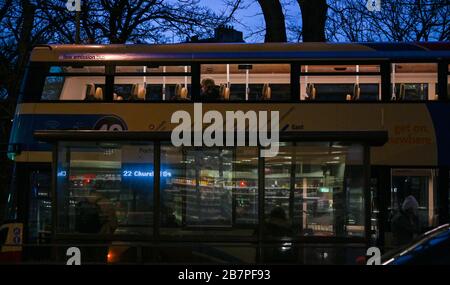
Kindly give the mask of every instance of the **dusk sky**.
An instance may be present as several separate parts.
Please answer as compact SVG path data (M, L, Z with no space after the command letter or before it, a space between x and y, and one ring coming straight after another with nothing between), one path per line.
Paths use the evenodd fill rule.
M265 25L261 9L256 0L243 0L243 6L247 8L239 10L236 14L236 19L242 23L235 23L234 27L238 30L242 31L247 42L262 41L264 40L263 31L260 36L252 35L252 32L264 29ZM292 0L281 0L285 12L286 18L286 23L300 21L301 14L297 2ZM223 3L228 0L200 0L201 4L210 8L217 12L222 11L226 9L226 4Z

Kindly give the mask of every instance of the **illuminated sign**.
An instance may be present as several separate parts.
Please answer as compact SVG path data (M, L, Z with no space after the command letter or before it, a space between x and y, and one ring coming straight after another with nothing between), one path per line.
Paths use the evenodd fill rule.
M67 176L67 172L65 171L60 171L57 173L57 177L66 177Z
M329 193L330 191L330 189L326 187L320 187L319 190L319 192L325 193Z
M122 172L122 176L125 177L154 177L154 171L150 171L134 170L123 170ZM171 177L172 177L172 173L169 171L163 170L165 171L160 171L160 177L166 177L164 178Z

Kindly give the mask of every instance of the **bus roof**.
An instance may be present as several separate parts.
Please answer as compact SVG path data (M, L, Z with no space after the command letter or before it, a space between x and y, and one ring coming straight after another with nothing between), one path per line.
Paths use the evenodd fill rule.
M428 43L293 43L267 43L263 44L221 43L192 43L157 45L43 45L36 46L31 53L31 61L38 62L72 62L76 61L85 62L110 61L153 61L157 62L174 61L240 61L244 60L279 61L306 60L363 60L380 59L403 60L427 60L450 59L450 42L430 42Z

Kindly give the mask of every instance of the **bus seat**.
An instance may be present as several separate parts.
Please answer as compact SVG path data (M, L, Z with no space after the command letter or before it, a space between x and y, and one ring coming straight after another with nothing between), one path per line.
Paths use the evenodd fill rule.
M118 93L113 93L113 100L116 101L122 101L123 99L123 97L122 96L117 94Z
M130 98L136 98L137 96L137 92L138 84L132 84L131 90L130 93Z
M315 100L316 99L317 91L314 85L315 84L311 84L311 100Z
M314 84L310 83L309 83L306 88L307 99L305 100L315 100L316 98L317 91L315 87L314 88Z
M188 93L188 89L186 87L182 87L182 85L181 84L177 84L175 87L175 97L176 99L180 99L182 100L187 99Z
M182 87L180 90L180 98L185 99L187 99L188 93L188 89L186 87Z
M175 89L175 96L176 98L180 98L181 92L181 86L180 84L176 84Z
M95 92L95 100L103 100L103 89L101 87L97 87L96 91Z
M137 95L137 99L140 100L145 100L146 94L146 90L143 86L141 89L140 87Z
M86 85L86 89L85 100L94 100L95 98L95 85L91 83Z
M230 88L225 84L220 84L220 97L224 99L225 100L229 100L230 96Z
M270 100L271 98L271 88L269 84L267 83L263 85L262 94L262 99L265 100Z
M310 83L308 83L306 87L306 93L305 100L312 100L312 91L311 89L312 87Z
M361 91L359 84L355 84L353 90L353 95L352 100L358 100L360 99L360 95Z

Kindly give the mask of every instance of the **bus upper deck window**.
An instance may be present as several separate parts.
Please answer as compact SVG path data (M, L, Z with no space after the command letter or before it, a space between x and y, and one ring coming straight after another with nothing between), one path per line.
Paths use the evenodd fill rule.
M252 64L245 63L241 64L205 64L201 66L201 94L202 100L209 101L220 101L224 100L239 101L260 101L265 100L282 101L286 101L290 99L290 64Z
M381 77L379 65L361 65L357 64L349 65L339 65L302 65L300 75L300 100L333 101L376 101L381 99Z
M139 101L143 100L150 101L161 100L165 101L174 100L190 100L191 96L191 67L182 65L172 66L153 64L149 64L144 66L116 66L116 75L114 79L114 100L119 101Z
M414 101L437 100L438 96L438 91L436 87L438 79L437 72L437 63L392 63L391 84L391 92L390 97L392 101Z
M63 100L73 100L80 101L85 100L89 101L98 100L104 100L105 72L104 66L93 66L70 65L66 66L51 66L45 78L44 83L40 99L44 101Z

